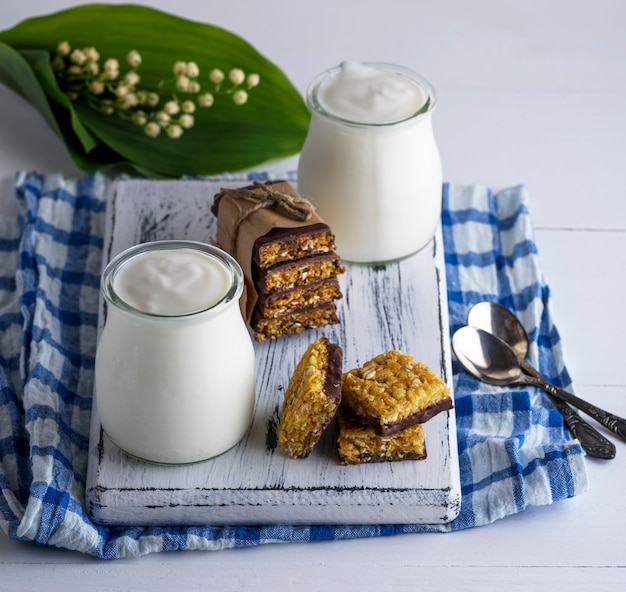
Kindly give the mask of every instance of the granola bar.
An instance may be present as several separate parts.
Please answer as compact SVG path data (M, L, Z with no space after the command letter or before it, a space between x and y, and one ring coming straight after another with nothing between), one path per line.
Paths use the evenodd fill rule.
M253 261L261 268L267 268L279 263L296 260L307 257L335 251L335 238L328 225L322 222L299 227L283 228L275 228L255 241L253 252Z
M309 456L313 448L337 412L341 399L341 368L343 356L341 348L323 337L310 344L297 365L286 389L278 435L280 444L291 458L305 458Z
M342 406L339 411L339 432L337 441L338 445L339 461L341 465L408 460L424 460L427 456L424 432L422 424L415 424L395 434L384 436L377 435L373 427L362 423L347 409Z
M281 315L298 310L332 302L342 297L338 279L335 277L315 282L303 287L299 287L270 294L260 294L257 302L255 312L267 319L275 318Z
M306 330L339 323L335 302L331 302L311 307L295 310L279 316L267 318L256 312L250 323L255 341L263 341L300 333Z
M292 261L278 264L268 269L261 269L255 266L253 268L253 279L258 294L267 294L309 285L320 280L332 278L345 271L345 267L341 266L339 256L333 252L305 258L298 261Z
M378 435L389 435L400 431L412 425L425 422L438 413L454 407L449 389L443 380L423 363L415 361L412 357L397 350L391 350L372 359L361 367L346 372L343 376L342 396L345 403L352 411L374 427Z

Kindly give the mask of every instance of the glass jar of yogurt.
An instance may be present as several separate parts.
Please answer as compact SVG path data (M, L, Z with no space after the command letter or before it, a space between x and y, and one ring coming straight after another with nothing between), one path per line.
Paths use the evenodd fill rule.
M242 270L232 257L216 247L190 241L159 241L135 246L121 253L107 265L102 278L102 290L106 308L106 321L97 347L95 377L96 404L103 429L115 444L133 456L156 463L179 464L205 460L227 451L243 437L251 423L255 401L255 366L253 345L238 305L244 283Z
M312 200L322 218L329 224L336 236L337 252L347 262L374 263L396 260L420 251L432 238L440 221L442 193L442 170L440 157L433 133L431 117L436 104L436 96L432 85L419 75L405 68L391 64L346 62L319 75L311 84L307 93L307 101L312 113L308 134L300 156L298 175L298 191Z

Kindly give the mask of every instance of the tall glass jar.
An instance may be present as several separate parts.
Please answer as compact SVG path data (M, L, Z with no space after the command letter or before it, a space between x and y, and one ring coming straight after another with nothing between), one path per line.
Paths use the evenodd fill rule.
M373 263L396 260L420 251L432 238L440 221L442 193L442 170L440 157L433 133L431 118L436 104L436 96L433 86L419 75L403 67L387 64L370 63L361 65L372 80L357 80L355 85L344 86L345 65L326 71L313 80L307 92L307 101L312 113L309 131L300 158L298 172L298 191L313 201L321 217L329 224L336 236L337 250L342 259L352 262ZM394 110L395 99L402 100L414 90L413 104L408 111ZM332 88L330 100L323 94ZM399 91L394 86L399 80L401 87Z
M132 247L112 260L103 272L102 289L106 307L106 321L97 348L95 378L96 403L103 429L113 442L130 454L146 461L169 464L191 463L219 455L235 445L245 434L251 423L255 401L255 366L253 344L237 304L243 290L243 273L237 262L229 255L214 246L188 241L159 241Z

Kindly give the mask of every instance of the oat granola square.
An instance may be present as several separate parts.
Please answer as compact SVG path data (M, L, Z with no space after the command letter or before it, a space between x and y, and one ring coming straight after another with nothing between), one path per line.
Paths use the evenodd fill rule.
M339 411L339 427L338 444L339 460L342 465L409 460L425 460L427 455L424 432L422 424L416 424L395 434L384 436L380 436L375 433L374 427L361 423L351 412L342 407Z
M391 350L373 358L361 367L348 371L343 375L342 388L342 400L353 412L375 428L378 435L387 435L395 433L415 424L424 423L438 413L453 407L450 390L444 381L426 365L415 360L410 356L398 350Z

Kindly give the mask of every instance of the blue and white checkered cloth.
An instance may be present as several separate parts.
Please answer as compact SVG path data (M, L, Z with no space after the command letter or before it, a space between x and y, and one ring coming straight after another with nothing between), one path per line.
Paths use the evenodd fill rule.
M588 487L583 451L566 430L561 417L542 393L532 388L506 390L481 384L455 365L454 374L463 507L457 519L448 525L207 527L151 528L105 528L92 523L84 510L85 485L105 208L106 177L93 173L72 181L56 175L18 174L15 190L22 214L18 219L0 217L0 526L12 538L71 549L103 558L131 557L153 552L192 549L214 550L271 543L342 539L434 531L450 531L484 525L532 506L549 504L584 492ZM469 306L481 300L499 301L518 313L531 334L531 359L556 385L572 386L563 362L559 336L552 322L549 290L543 278L533 237L526 190L521 186L493 194L487 188L445 185L444 192L443 230L452 332L464 324Z

